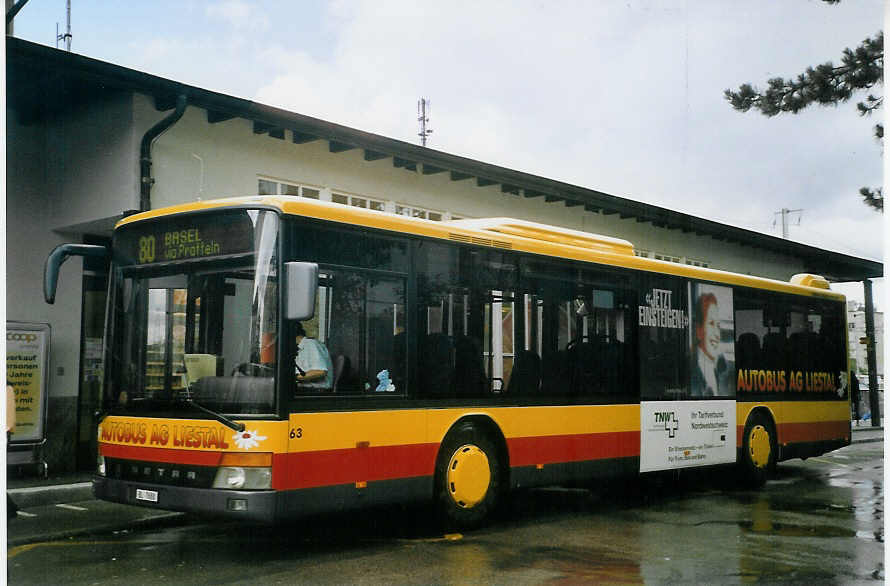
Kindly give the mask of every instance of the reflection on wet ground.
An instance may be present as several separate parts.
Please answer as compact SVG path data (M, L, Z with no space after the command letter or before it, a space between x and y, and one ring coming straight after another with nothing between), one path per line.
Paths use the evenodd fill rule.
M845 537L855 537L857 532L832 525L793 525L780 523L749 521L742 521L738 523L743 530L764 534L771 534L786 537L820 537L824 538Z
M385 508L307 518L280 526L260 526L195 519L187 526L151 532L130 532L75 541L51 549L51 562L36 558L39 548L17 557L12 572L20 583L48 583L53 576L69 575L75 584L108 581L191 583L497 583L514 585L522 583L735 583L765 581L840 583L884 579L882 451L853 459L844 451L805 462L794 461L780 466L778 476L761 491L739 490L731 470L652 475L630 481L597 482L592 488L554 488L523 491L512 495L497 518L485 528L459 535L443 535L426 506Z

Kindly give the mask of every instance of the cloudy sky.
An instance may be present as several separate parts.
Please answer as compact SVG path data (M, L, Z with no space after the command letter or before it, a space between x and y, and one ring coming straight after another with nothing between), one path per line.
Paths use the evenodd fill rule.
M854 102L771 118L731 110L722 91L748 81L761 86L772 76L795 76L808 66L831 60L838 64L843 48L854 47L883 28L882 0L859 0L830 5L818 0L730 0L466 1L306 0L299 1L189 0L132 3L72 0L73 52L402 140L417 142L416 102L422 95L432 101L430 147L762 232L781 236L781 222L774 213L783 208L804 210L793 216L790 238L820 247L878 260L883 259L884 219L860 202L859 187L882 185L881 145L872 137L873 120L858 117ZM65 29L65 0L30 0L15 20L15 36L55 47L56 24Z

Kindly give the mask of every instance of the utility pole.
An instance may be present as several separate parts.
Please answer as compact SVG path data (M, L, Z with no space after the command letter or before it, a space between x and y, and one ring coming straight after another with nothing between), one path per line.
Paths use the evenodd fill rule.
M874 307L872 292L872 284L870 279L863 280L865 303L865 316L867 347L866 345L869 385L869 402L871 413L871 420L872 426L877 427L881 426L881 403L879 399L879 391L877 383L876 344L875 340Z
M804 209L794 209L782 208L782 210L775 212L774 217L774 221L773 225L775 226L775 216L781 214L782 218L782 239L789 239L788 220L788 216L793 213L797 213L801 214ZM800 224L800 220L801 216L799 214L798 219L798 225Z
M428 128L427 125L429 121L428 112L430 108L430 100L422 97L418 102L418 120L420 123L420 131L418 135L421 139L421 145L425 147L427 142L428 135L432 134L433 130Z

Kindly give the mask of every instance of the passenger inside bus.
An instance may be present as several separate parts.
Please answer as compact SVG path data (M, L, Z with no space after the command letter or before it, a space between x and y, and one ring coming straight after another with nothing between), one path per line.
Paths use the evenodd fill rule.
M296 321L294 331L297 344L295 359L295 372L297 385L302 388L309 389L330 390L333 385L333 365L328 351L324 344L314 338L308 337L302 323Z

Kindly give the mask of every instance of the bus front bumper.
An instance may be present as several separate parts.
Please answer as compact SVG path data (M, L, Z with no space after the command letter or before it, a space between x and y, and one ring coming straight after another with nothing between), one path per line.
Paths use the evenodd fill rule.
M261 522L275 522L279 495L273 490L255 491L240 491L165 485L110 478L102 476L93 476L92 483L93 494L98 499L132 505L176 511L210 514Z

